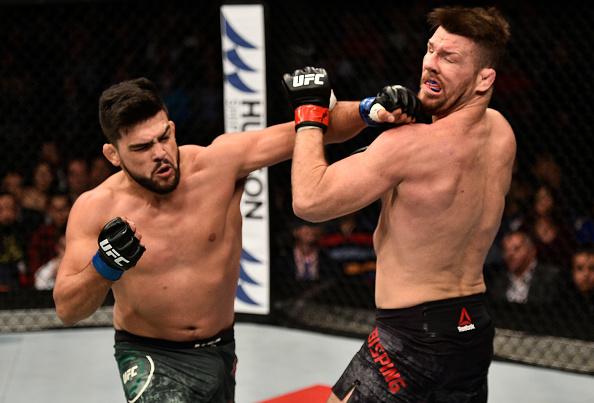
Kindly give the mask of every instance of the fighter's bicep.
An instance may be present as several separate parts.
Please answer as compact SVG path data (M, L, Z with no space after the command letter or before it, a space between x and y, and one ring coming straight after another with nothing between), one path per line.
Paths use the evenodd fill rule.
M225 156L220 161L236 168L238 172L237 177L243 177L253 171L264 167L269 166L290 158L294 146L295 134L293 122L271 126L266 129L234 133L229 133L219 136L212 145L214 154Z
M410 146L404 136L400 136L396 133L387 133L381 135L373 142L361 153L354 156L361 159L360 165L361 173L368 176L365 180L369 182L382 193L395 186L403 180L407 171L407 165L410 159L409 154Z
M386 170L382 160L383 156L372 149L368 149L363 152L353 155L330 166L328 174L329 181L340 184L351 193L356 193L362 196L367 195L374 200L390 188L396 185L396 177Z
M385 160L386 156L382 154L379 147L370 148L363 152L352 155L329 166L324 174L324 183L320 184L320 189L325 189L324 193L329 196L325 202L335 205L336 212L342 214L350 213L365 207L377 200L387 191L397 185L398 178L385 168Z

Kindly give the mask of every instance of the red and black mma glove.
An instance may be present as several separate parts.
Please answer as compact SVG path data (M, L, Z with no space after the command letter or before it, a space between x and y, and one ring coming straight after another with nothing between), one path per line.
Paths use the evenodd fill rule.
M383 109L391 112L399 108L405 113L416 120L421 116L421 102L413 91L405 87L399 85L385 86L375 97L369 97L364 99L360 102L359 109L360 116L368 126L375 127L382 127L386 128L396 126L393 124L381 122L377 116L378 110Z
M103 228L99 235L98 239L99 249L92 259L92 264L100 275L111 281L115 281L119 279L125 271L135 266L145 250L143 246L128 223L119 217L117 217L108 222Z
M288 96L291 105L294 110L295 122L296 131L306 128L316 127L321 128L324 133L327 129L329 124L329 109L331 94L331 87L328 75L324 68L306 67L305 68L296 70L291 74L284 74L283 79L283 84Z

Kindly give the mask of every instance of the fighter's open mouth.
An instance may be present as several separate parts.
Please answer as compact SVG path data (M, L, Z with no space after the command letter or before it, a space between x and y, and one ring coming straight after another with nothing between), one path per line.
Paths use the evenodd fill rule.
M426 86L429 87L430 90L437 93L441 91L441 87L437 81L433 80L426 80L425 83Z
M163 166L159 168L156 172L156 174L163 174L168 172L170 168L170 166L168 165L163 165Z

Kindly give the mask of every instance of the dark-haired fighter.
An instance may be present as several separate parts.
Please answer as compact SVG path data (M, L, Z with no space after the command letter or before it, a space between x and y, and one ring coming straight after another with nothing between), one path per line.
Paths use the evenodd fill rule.
M263 130L221 135L208 148L190 145L177 147L175 127L154 85L148 79L136 79L117 84L104 91L100 99L100 122L108 143L103 146L103 153L110 163L122 169L94 189L81 195L72 208L68 224L66 252L59 269L54 292L57 314L65 324L73 324L91 315L102 303L110 287L115 297L114 316L116 358L127 400L138 402L233 402L235 388L234 299L238 279L241 248L241 224L240 201L246 176L252 171L290 158L295 140L293 122L272 126ZM365 127L359 115L357 102L339 102L334 109L327 142L344 141ZM308 121L327 120L328 110L324 117L305 111L301 118Z
M501 114L488 107L496 75L495 68L510 35L508 23L495 8L437 8L429 14L429 21L436 30L428 41L423 63L419 95L424 111L432 115L433 123L405 125L384 132L364 151L330 165L324 159L322 131L315 127L303 128L297 135L292 165L293 204L296 215L310 221L324 221L356 211L381 198L382 210L374 236L377 259L376 290L376 326L334 387L329 402L485 402L487 398L487 375L492 356L493 326L484 304L483 263L500 224L506 194L510 184L516 145L512 128ZM305 94L287 84L294 106L312 103ZM383 119L384 112L361 104L364 115ZM326 93L316 93L321 100L327 97Z

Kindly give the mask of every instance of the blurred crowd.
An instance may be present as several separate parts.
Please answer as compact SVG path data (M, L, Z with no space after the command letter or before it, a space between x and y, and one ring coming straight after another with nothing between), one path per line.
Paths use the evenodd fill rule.
M71 206L82 193L96 186L113 173L111 165L101 154L90 160L76 157L64 159L56 143L49 141L42 145L37 159L26 172L10 169L3 174L0 184L0 292L5 292L22 289L49 289L53 288L57 267L64 252L66 225Z

